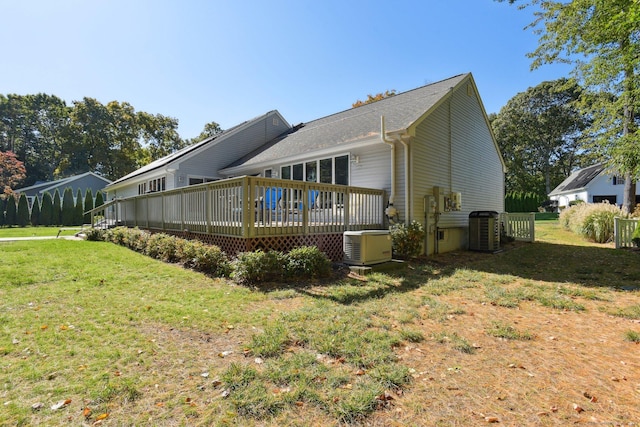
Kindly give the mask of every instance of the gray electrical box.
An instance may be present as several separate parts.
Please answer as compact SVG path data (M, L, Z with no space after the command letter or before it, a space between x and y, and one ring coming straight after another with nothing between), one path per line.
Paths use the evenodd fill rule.
M499 250L500 246L499 215L496 211L472 211L469 216L469 250L478 251L494 252Z

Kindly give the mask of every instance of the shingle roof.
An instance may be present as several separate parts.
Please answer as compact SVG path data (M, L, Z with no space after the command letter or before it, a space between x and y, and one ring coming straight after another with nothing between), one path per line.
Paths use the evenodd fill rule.
M98 178L104 180L106 185L112 182L108 179L92 172L86 172L84 173L52 181L42 182L38 182L35 184L30 186L17 189L13 190L17 193L25 192L33 190L43 193L53 187L57 187L63 185L68 182L72 182L76 180L80 179L88 175L92 175Z
M135 177L162 167L167 165L184 156L195 151L201 147L205 146L211 143L222 139L232 133L239 128L243 126L262 119L272 113L277 112L273 110L262 115L243 122L237 125L225 130L218 134L183 148L164 157L157 159L146 165L112 182L108 187L112 187L123 182Z
M602 172L606 168L601 163L575 171L553 190L549 195L553 195L561 193L585 188L588 184Z
M306 123L281 138L266 145L228 166L228 168L242 165L246 166L283 158L295 154L301 154L350 144L380 134L380 117L385 116L386 130L391 131L406 130L419 119L470 74L462 74L447 79L389 97L376 102L347 110Z

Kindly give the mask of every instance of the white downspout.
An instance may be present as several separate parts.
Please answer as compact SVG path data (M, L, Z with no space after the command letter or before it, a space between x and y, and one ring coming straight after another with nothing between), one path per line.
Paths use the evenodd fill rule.
M404 191L405 197L405 223L408 225L410 222L409 214L410 210L410 184L409 161L409 147L408 143L404 140L402 136L398 136L398 141L403 145L404 153L404 165L405 181L404 185L405 189Z
M395 144L394 140L389 139L386 137L384 116L381 116L381 132L380 136L382 142L390 145L391 151L391 191L389 199L389 206L385 209L385 213L389 218L396 215L397 211L394 206L395 195L396 191L395 151Z

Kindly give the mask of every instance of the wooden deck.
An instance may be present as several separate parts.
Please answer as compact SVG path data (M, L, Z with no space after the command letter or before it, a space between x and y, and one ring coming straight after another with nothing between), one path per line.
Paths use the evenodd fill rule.
M385 197L384 190L246 176L121 199L115 199L91 212L92 216L98 215L106 223L146 229L197 238L220 246L227 252L234 253L259 247L271 249L286 250L302 244L316 244L323 250L321 242L331 242L331 258L341 258L342 233L346 231L385 228L384 206Z

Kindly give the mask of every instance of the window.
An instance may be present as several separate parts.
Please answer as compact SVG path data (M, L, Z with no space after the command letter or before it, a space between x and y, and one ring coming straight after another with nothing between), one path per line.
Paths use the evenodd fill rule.
M320 178L319 182L324 183L332 183L332 179L333 159L323 159L319 161L320 165Z
M264 177L269 178L273 177L272 176L272 169L267 169L265 170L264 171Z
M334 183L342 185L349 185L349 157L345 155L346 156L335 157L335 166Z
M291 178L291 166L284 166L282 167L281 168L281 179L285 179L290 180Z
M591 198L593 199L593 203L602 203L606 201L607 201L611 204L616 205L617 201L617 196L615 195L611 195L597 196L595 195Z
M328 158L290 165L280 167L281 175L281 179L291 179L299 181L327 183L331 183L345 185L349 185L349 156L346 155L333 158Z
M204 183L204 178L189 178L189 182L188 185L195 185Z
M614 175L613 178L613 185L624 185L625 181L625 178L623 177Z
M315 161L311 162L307 162L306 165L306 177L305 181L310 182L317 182L317 163L318 162Z

